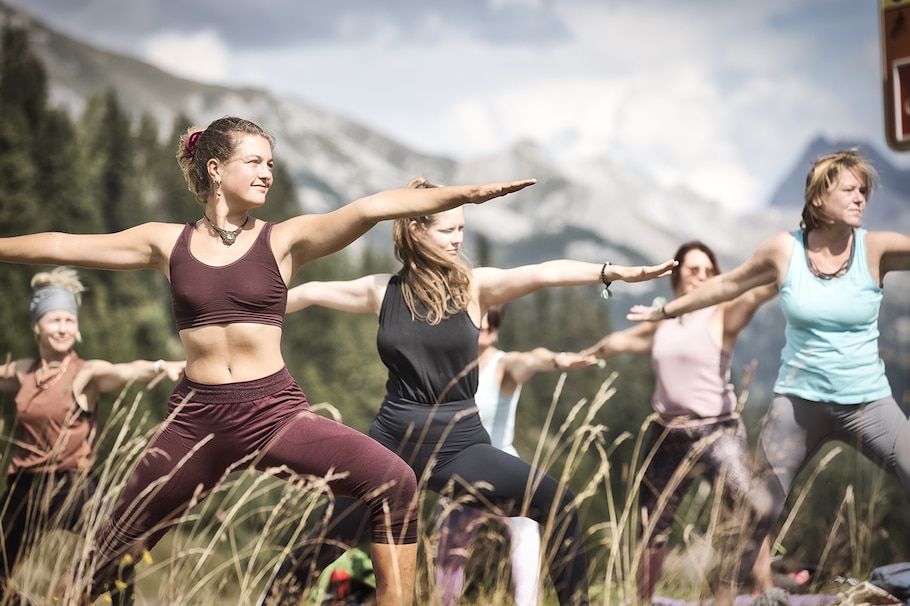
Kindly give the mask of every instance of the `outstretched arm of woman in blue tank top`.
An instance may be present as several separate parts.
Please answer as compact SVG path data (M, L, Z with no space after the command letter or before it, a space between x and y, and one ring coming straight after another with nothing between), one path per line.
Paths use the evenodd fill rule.
M582 350L582 353L590 353L598 358L605 359L622 353L640 355L651 354L655 334L660 322L645 322L606 335L595 344ZM730 302L724 314L724 339L734 339L749 322L759 307L776 296L779 289L774 282L750 290Z
M662 307L639 305L633 306L626 318L637 322L646 321L655 322L731 300L754 288L769 284L779 284L781 277L785 275L792 251L793 235L789 232L781 232L764 242L748 260L733 270L715 276L704 282L702 286L674 299Z
M866 238L867 258L872 266L875 262L878 258L879 273L876 277L873 266L873 276L879 279L879 285L886 274L891 271L905 271L910 270L910 237L901 233L884 231L867 232Z

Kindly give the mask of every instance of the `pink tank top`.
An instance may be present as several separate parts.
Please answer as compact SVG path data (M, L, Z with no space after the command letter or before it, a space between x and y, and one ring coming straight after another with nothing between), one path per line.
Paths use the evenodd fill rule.
M194 257L190 251L190 242L194 227L194 223L187 223L177 240L170 257L170 276L173 311L178 330L206 325L232 323L251 323L281 326L286 307L288 289L281 275L270 245L270 235L273 223L267 222L262 228L251 248L237 261L225 266L206 265Z
M652 401L653 409L662 415L701 418L726 417L736 412L736 398L730 379L731 356L722 350L708 332L708 319L717 307L713 306L684 315L679 318L663 321L656 331L652 347L652 364L656 377L656 383Z

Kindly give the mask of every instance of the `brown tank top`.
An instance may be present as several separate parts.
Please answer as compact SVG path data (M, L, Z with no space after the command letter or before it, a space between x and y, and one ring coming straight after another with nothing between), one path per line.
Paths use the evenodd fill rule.
M187 223L176 242L170 258L170 276L173 311L178 330L214 324L237 323L255 323L281 327L286 308L288 287L282 278L269 242L273 223L266 222L250 249L239 260L224 266L210 266L196 259L190 251L190 242L194 229L194 223Z
M16 450L12 457L8 473L24 472L31 473L42 473L58 471L82 471L90 468L93 442L96 437L98 422L97 414L82 411L74 400L71 387L73 379L85 362L73 354L65 372L47 380L41 385L37 385L35 373L40 366L40 360L36 360L27 373L23 375L15 401L17 410L15 424Z

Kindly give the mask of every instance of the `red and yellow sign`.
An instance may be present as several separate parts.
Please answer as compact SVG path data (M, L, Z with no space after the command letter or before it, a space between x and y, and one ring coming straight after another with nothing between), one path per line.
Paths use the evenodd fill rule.
M910 0L880 0L881 26L883 92L886 136L889 146L897 150L910 150Z

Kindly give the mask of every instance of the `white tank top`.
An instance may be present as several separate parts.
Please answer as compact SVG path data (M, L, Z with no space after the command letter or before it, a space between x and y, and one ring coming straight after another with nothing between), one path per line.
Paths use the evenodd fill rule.
M496 370L505 355L504 351L498 351L479 373L478 386L475 396L475 402L478 408L482 424L489 434L491 439L492 445L517 457L519 455L513 445L516 409L521 390L520 384L511 396L502 394L497 378Z

